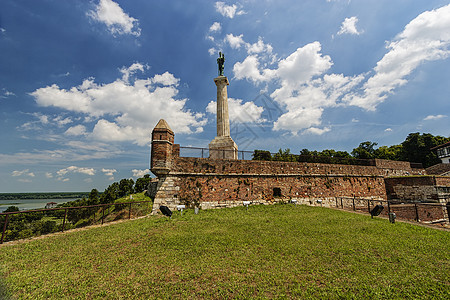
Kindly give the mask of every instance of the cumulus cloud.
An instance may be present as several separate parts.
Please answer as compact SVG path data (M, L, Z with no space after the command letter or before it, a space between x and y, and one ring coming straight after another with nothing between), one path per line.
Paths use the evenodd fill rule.
M264 110L263 107L258 107L255 103L251 101L243 103L242 104L243 100L239 99L229 98L228 101L229 117L231 122L246 123L260 123L266 121L262 118L262 114ZM217 114L217 105L216 101L212 101L208 103L206 110L208 113Z
M134 179L135 178L140 178L144 176L145 175L150 173L150 170L148 169L143 170L133 169L132 171Z
M107 176L109 176L109 180L114 180L114 173L118 172L115 170L117 169L108 169L102 168L102 172Z
M48 179L53 178L53 174L50 172L46 172L45 174L46 178L50 178Z
M238 49L243 45L245 45L245 43L243 39L243 34L239 35L240 36L235 36L232 34L227 34L225 38L225 41L229 43L230 47L234 49Z
M140 36L141 30L139 26L138 20L130 16L126 13L123 10L117 3L111 0L100 0L94 11L89 11L88 16L97 21L103 23L107 26L109 31L114 35L130 34L136 36Z
M367 80L363 87L362 93L356 93L349 95L347 99L349 104L361 107L367 110L375 110L376 106L384 101L397 88L404 85L408 82L407 76L411 74L419 65L427 61L433 61L447 58L450 53L449 47L450 43L450 4L438 9L424 12L411 21L393 42L388 43L387 48L390 51L379 61L374 69L375 74Z
M222 16L226 17L231 18L231 19L235 17L235 15L241 15L245 13L243 10L238 10L238 6L235 4L231 5L227 5L223 2L220 1L215 3L215 7L217 12L219 12Z
M221 31L221 23L217 22L215 22L210 26L209 31L212 32L217 32Z
M81 167L73 166L69 166L69 167L61 169L56 172L57 176L57 179L64 182L69 180L69 178L64 178L66 174L71 173L77 173L93 176L95 175L95 170L92 168Z
M375 110L376 106L387 98L398 87L407 83L407 77L423 62L447 58L449 54L450 36L450 4L435 10L424 12L409 23L396 39L387 45L388 53L377 63L372 76L368 73L351 76L329 73L333 63L330 56L322 54L320 42L314 42L299 48L285 58L278 60L277 66L257 53L263 44L263 41L250 45L244 42L248 55L242 62L237 62L233 67L234 79L246 79L256 84L270 81L279 86L269 95L279 104L283 111L273 125L273 130L286 130L296 135L300 132L314 134L322 134L332 129L328 127L320 128L323 110L330 107L354 105L369 110ZM345 20L341 29L341 33L357 34L363 32L357 30L356 25L358 19L354 17ZM268 48L260 53L268 52L272 48ZM431 116L427 120L438 119ZM268 64L276 67L267 68Z
M383 131L388 132L392 132L393 131L392 128L387 128Z
M336 34L340 35L345 34L358 35L362 33L363 32L359 31L358 30L356 27L356 23L359 21L357 17L356 16L352 16L354 17L346 18L344 20L338 33Z
M446 117L448 116L440 114L438 115L429 115L423 119L424 121L433 120L438 120Z
M22 171L17 170L13 171L12 174L13 177L26 176L31 177L35 177L35 174L34 173L29 171L29 169L24 169L26 170L20 170Z
M86 129L87 128L83 125L75 125L77 126L69 127L65 132L66 135L78 136L82 136L87 134Z
M274 100L282 106L285 110L274 123L273 130L287 130L294 134L304 130L304 133L315 134L319 135L329 131L328 127L321 129L317 127L321 124L321 119L324 108L340 105L345 95L349 92L363 80L363 75L350 77L339 74L325 74L331 67L333 63L330 57L321 53L321 44L317 41L301 47L285 58L278 61L278 66L272 69L260 67L260 57L256 55L248 55L242 63L238 62L234 65L233 70L236 79L247 79L257 83L266 82L273 79L277 81L280 87L270 94Z
M156 125L160 118L164 118L177 133L188 133L199 132L200 128L207 123L202 114L195 113L186 108L187 99L177 99L179 80L168 72L154 75L152 78L142 79L131 78L131 74L138 71L142 71L146 69L143 65L136 63L127 69L123 68L119 71L124 75L109 84L96 84L93 78L89 78L83 81L81 85L65 89L61 88L56 84L38 89L31 93L38 105L46 107L55 107L69 111L84 114L90 119L96 122L92 132L87 132L88 136L101 141L117 141L121 142L128 141L141 145L149 143L148 130ZM67 134L83 133L83 128L74 126Z
M325 133L330 131L331 129L329 127L319 128L313 127L311 127L303 131L303 134L310 134L317 135L321 135Z

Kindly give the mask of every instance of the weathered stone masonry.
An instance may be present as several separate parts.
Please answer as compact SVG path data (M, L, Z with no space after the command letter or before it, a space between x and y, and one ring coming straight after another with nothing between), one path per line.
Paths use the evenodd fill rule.
M198 206L204 209L235 206L242 205L242 201L250 201L255 204L270 204L278 202L284 202L295 199L300 203L311 203L317 199L321 199L323 204L327 206L334 202L335 197L371 197L375 199L386 199L386 191L384 177L388 174L402 175L414 173L409 164L377 160L375 166L363 166L294 162L253 161L183 157L179 157L179 145L173 143L173 133L163 119L155 128L152 134L152 171L159 179L154 195L154 212L163 204L174 210L178 204L184 204L190 207Z

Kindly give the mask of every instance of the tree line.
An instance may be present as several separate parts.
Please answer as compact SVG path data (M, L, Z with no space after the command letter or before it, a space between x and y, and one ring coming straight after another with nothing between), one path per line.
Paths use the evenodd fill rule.
M441 162L437 155L431 148L449 142L450 138L439 136L435 136L428 133L417 133L410 133L403 142L398 145L375 147L379 144L375 142L367 141L361 143L349 153L346 151L337 151L333 149L328 149L321 151L303 149L297 154L291 153L290 149L283 150L281 149L276 153L272 155L269 151L259 150L255 150L253 154L253 160L289 161L314 162L333 163L354 164L371 165L370 161L365 162L359 160L383 159L401 161L406 161L414 163L421 163L425 168Z
M65 210L53 210L55 211L34 212L10 215L6 235L6 241L10 240L21 239L62 230L62 220L66 214ZM123 179L108 186L102 194L95 188L88 193L82 193L83 197L74 201L58 204L56 208L87 206L114 203L111 209L111 213L118 213L125 208L125 205L115 201L119 199L135 193L141 193L146 190L151 180L150 175L146 174L143 178L138 178L135 183L133 179ZM95 216L102 208L95 207L93 208L83 208L67 210L67 222L64 229L76 228L86 226L96 222ZM3 212L12 212L19 211L19 208L15 206L10 206ZM4 224L5 220L5 216L0 216L0 224Z

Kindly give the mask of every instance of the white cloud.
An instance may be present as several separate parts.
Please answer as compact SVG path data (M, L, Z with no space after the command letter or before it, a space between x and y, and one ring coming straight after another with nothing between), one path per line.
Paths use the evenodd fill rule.
M222 16L227 17L232 19L236 15L241 15L245 13L243 10L238 10L238 8L236 4L231 5L227 5L223 2L220 1L215 3L215 7L217 12L219 12Z
M27 169L20 171L16 170L12 172L12 176L15 177L22 176L35 177L35 174L33 172L29 172L29 169Z
M111 83L103 84L96 84L93 78L85 79L81 85L72 87L68 90L61 88L55 84L38 89L31 93L38 105L46 107L55 107L69 111L84 114L93 120L97 120L93 130L88 136L101 141L129 141L142 145L149 144L149 129L153 128L161 118L165 119L176 133L189 133L198 132L200 127L205 125L206 121L201 114L196 114L185 107L188 99L177 99L179 80L168 72L160 75L156 74L153 78L141 79L130 78L129 75L137 70L141 71L145 69L141 64L135 63L128 70L123 67L120 71L124 76ZM78 127L78 134L82 128ZM70 132L76 133L73 128Z
M273 69L260 69L260 58L256 55L249 55L242 63L238 62L234 65L233 70L236 79L248 79L256 83L277 79L280 86L270 96L286 110L274 123L273 130L287 130L296 135L300 131L307 129L306 133L321 134L330 130L329 128L321 129L317 128L321 123L321 118L324 108L340 105L344 96L362 81L364 77L362 75L351 77L347 77L341 74L325 74L333 64L330 57L321 53L321 46L319 42L313 42L298 49L287 57L278 62L278 67Z
M135 178L140 178L144 176L145 175L150 173L150 170L148 169L143 170L133 169L132 171L134 179Z
M237 62L233 67L234 78L239 80L240 79L247 79L252 81L256 83L267 81L273 78L274 72L271 70L266 69L261 72L259 69L259 61L257 55L251 55L247 57L243 62Z
M339 35L346 34L358 35L362 33L363 32L359 31L358 30L356 27L356 23L358 22L358 18L356 16L352 16L354 17L346 18L345 19L342 24L340 30L337 34Z
M208 48L208 52L211 56L217 54L219 51L214 48L210 48L209 50Z
M375 110L376 106L381 103L391 94L393 94L395 89L407 83L407 76L411 74L419 65L427 61L433 61L447 58L450 53L449 47L450 43L450 4L438 9L422 13L405 26L404 31L398 35L398 37L387 45L389 52L379 61L374 69L375 74L367 80L363 87L363 92L360 94L353 93L347 97L348 103L369 110Z
M446 117L448 116L444 115L438 114L440 115L429 115L422 120L426 121L431 120L436 120L441 119Z
M239 49L241 46L246 44L243 39L243 34L239 35L240 36L235 36L232 34L227 34L225 38L225 41L229 43L230 47L234 49Z
M1 93L0 94L0 98L7 98L11 96L16 96L16 94L3 88Z
M116 169L107 169L103 168L102 171L106 176L109 176L109 180L114 180L114 173L117 172Z
M310 134L317 135L321 135L325 133L330 131L331 129L329 127L319 128L313 127L311 127L303 131L303 134Z
M243 103L242 104L243 100L239 99L229 98L228 101L229 117L231 122L246 123L250 122L255 123L260 123L265 121L261 116L264 110L263 107L259 107L251 101ZM214 100L208 103L206 110L208 113L217 114L217 104Z
M215 22L210 26L209 31L212 32L217 32L221 31L221 23L217 22Z
M148 69L150 67L146 66L145 66L139 63L134 63L129 67L122 67L120 70L120 71L123 75L122 80L125 82L129 83L129 77L134 74L138 71L144 72L144 69Z
M141 30L139 26L138 20L132 17L125 13L121 7L115 2L111 0L100 0L99 4L96 7L95 11L90 11L87 15L95 20L104 23L108 28L110 32L114 35L119 34L130 34L136 36L140 36Z
M86 135L86 127L83 125L77 125L72 127L71 127L66 130L65 133L67 135L79 136Z
M66 174L71 173L77 173L93 176L95 175L95 170L92 168L81 167L73 166L69 166L69 167L58 170L56 173L58 177L57 179L61 181L66 181L70 180L68 178L64 178Z
M392 132L393 131L392 128L387 128L383 131L388 132Z
M1 33L5 33L6 31L6 29L0 27L0 31Z
M253 44L246 44L248 54L254 54L261 53L263 52L268 54L272 53L273 47L269 44L265 44L262 39L263 38L259 37L257 42Z
M50 178L48 179L53 178L53 174L50 172L46 172L45 174L46 178Z

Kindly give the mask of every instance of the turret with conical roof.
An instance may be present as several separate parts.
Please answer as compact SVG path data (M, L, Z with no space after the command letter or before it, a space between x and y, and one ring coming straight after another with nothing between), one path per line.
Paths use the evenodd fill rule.
M152 132L152 138L151 161L151 171L157 176L166 174L170 171L172 160L172 155L174 139L174 132L170 128L167 122L163 119L161 119L154 128Z

